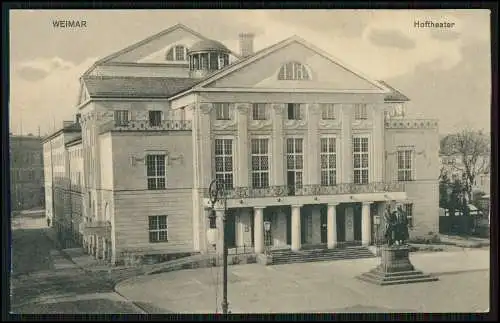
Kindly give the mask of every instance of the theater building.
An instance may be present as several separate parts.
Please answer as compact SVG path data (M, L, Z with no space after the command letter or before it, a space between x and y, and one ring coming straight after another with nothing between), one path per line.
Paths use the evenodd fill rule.
M297 250L312 245L334 248L347 243L366 245L375 244L380 217L389 201L398 201L404 204L411 221L411 236L438 231L438 206L439 146L437 120L409 118L405 105L408 98L384 82L373 80L340 62L329 54L296 35L259 51L253 51L253 34L240 34L240 50L234 53L221 43L207 38L183 25L175 26L98 61L82 76L78 109L81 131L82 173L81 187L82 219L80 231L88 251L113 263L118 262L127 251L155 254L220 251L222 208L222 203L215 204L217 221L209 221L208 186L216 178L224 185L227 202L227 222L225 236L230 248L243 247L262 254L266 247ZM270 222L270 230L265 233L264 222Z

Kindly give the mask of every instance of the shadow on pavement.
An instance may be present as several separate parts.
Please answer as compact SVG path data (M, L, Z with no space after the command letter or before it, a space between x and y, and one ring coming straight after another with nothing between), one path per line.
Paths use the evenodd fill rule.
M177 312L170 311L157 306L152 304L153 303L145 302L134 302L135 305L142 309L149 314L174 314Z
M64 314L135 314L137 312L131 304L127 302L114 301L107 299L93 299L91 300L86 300L66 301L54 303L42 304L29 304L22 306L12 308L11 313L18 314L49 314L53 313Z

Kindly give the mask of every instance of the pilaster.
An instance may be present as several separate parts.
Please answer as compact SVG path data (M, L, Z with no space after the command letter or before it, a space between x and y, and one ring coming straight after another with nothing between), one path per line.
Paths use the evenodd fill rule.
M264 249L264 218L263 213L264 207L254 207L254 241L255 253L263 253Z
M384 132L385 128L384 113L384 106L381 104L371 104L372 109L373 119L373 139L371 144L373 148L373 159L372 157L373 165L372 167L373 171L373 176L374 182L382 182L384 181L385 143Z
M285 168L283 164L284 160L284 139L283 124L284 120L283 116L283 112L285 108L285 104L272 104L272 112L271 114L273 122L272 137L272 169L273 173L270 179L272 186L281 186L285 185Z
M353 183L353 162L352 135L352 131L353 111L354 107L350 104L342 104L341 109L342 128L341 132L342 152L341 158L342 162L341 164L342 170L342 183Z
M292 251L296 251L300 250L301 246L301 213L300 213L302 205L292 205L291 209L291 236L292 234L291 240L292 244L291 245L291 249Z
M320 117L320 109L319 104L308 104L308 124L307 145L306 149L308 170L306 174L307 176L307 180L306 184L313 185L320 185L320 175L319 150L320 152L319 141L318 128Z
M199 174L201 179L199 184L201 188L208 188L212 179L212 159L212 141L210 128L211 126L211 112L213 107L213 103L200 103L199 106L199 113L197 114L198 122L197 140L199 143L199 153L198 160L200 164L200 172Z
M249 159L248 146L249 148L248 139L248 113L251 105L248 103L240 103L236 105L237 138L237 160L238 170L236 174L236 178L235 187L249 187Z
M363 202L362 205L362 245L369 245L371 241L371 221L370 208L371 202Z
M330 203L332 204L328 204L327 211L327 245L328 249L332 249L336 247L338 238L337 237L337 229L336 210L337 204L335 203Z

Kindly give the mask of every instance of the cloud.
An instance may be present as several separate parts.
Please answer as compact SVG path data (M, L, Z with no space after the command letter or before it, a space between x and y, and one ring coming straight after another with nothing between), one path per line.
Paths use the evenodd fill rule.
M66 70L74 68L74 64L72 62L66 61L58 57L55 57L50 59L40 58L33 60L20 63L15 69L16 73L22 78L29 81L35 81L42 80L55 71Z
M53 131L54 125L58 128L63 120L74 120L75 108L79 91L79 78L83 73L97 59L93 58L89 58L77 65L67 62L56 57L51 59L38 59L31 62L25 62L13 65L17 67L23 66L26 71L28 66L41 73L46 72L45 77L37 80L27 79L24 75L17 73L11 74L10 85L10 101L9 110L11 131L15 133L20 131L22 126L23 133L36 133L39 125L42 134Z
M375 45L385 47L392 47L407 50L415 48L416 45L414 40L406 36L399 30L394 29L390 30L382 30L372 29L369 35L369 40Z
M431 37L432 37L439 40L446 41L451 41L459 39L459 38L461 34L458 32L452 30L444 29L431 29L430 32Z

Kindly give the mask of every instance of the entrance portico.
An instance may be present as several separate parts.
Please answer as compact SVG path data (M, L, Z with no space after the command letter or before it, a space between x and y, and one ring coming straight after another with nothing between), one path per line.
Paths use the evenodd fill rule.
M375 242L376 233L379 229L380 218L382 217L388 200L359 201L352 198L348 201L308 204L277 205L229 208L227 213L228 221L224 234L219 236L216 250L221 250L222 240L225 234L229 248L254 248L254 252L258 254L270 249L290 249L294 251L298 251L308 246L321 246L331 249L347 244L353 244L367 246ZM269 222L269 231L265 230L264 222ZM222 225L222 221L218 221L216 226ZM222 212L218 211L218 215L222 216Z

